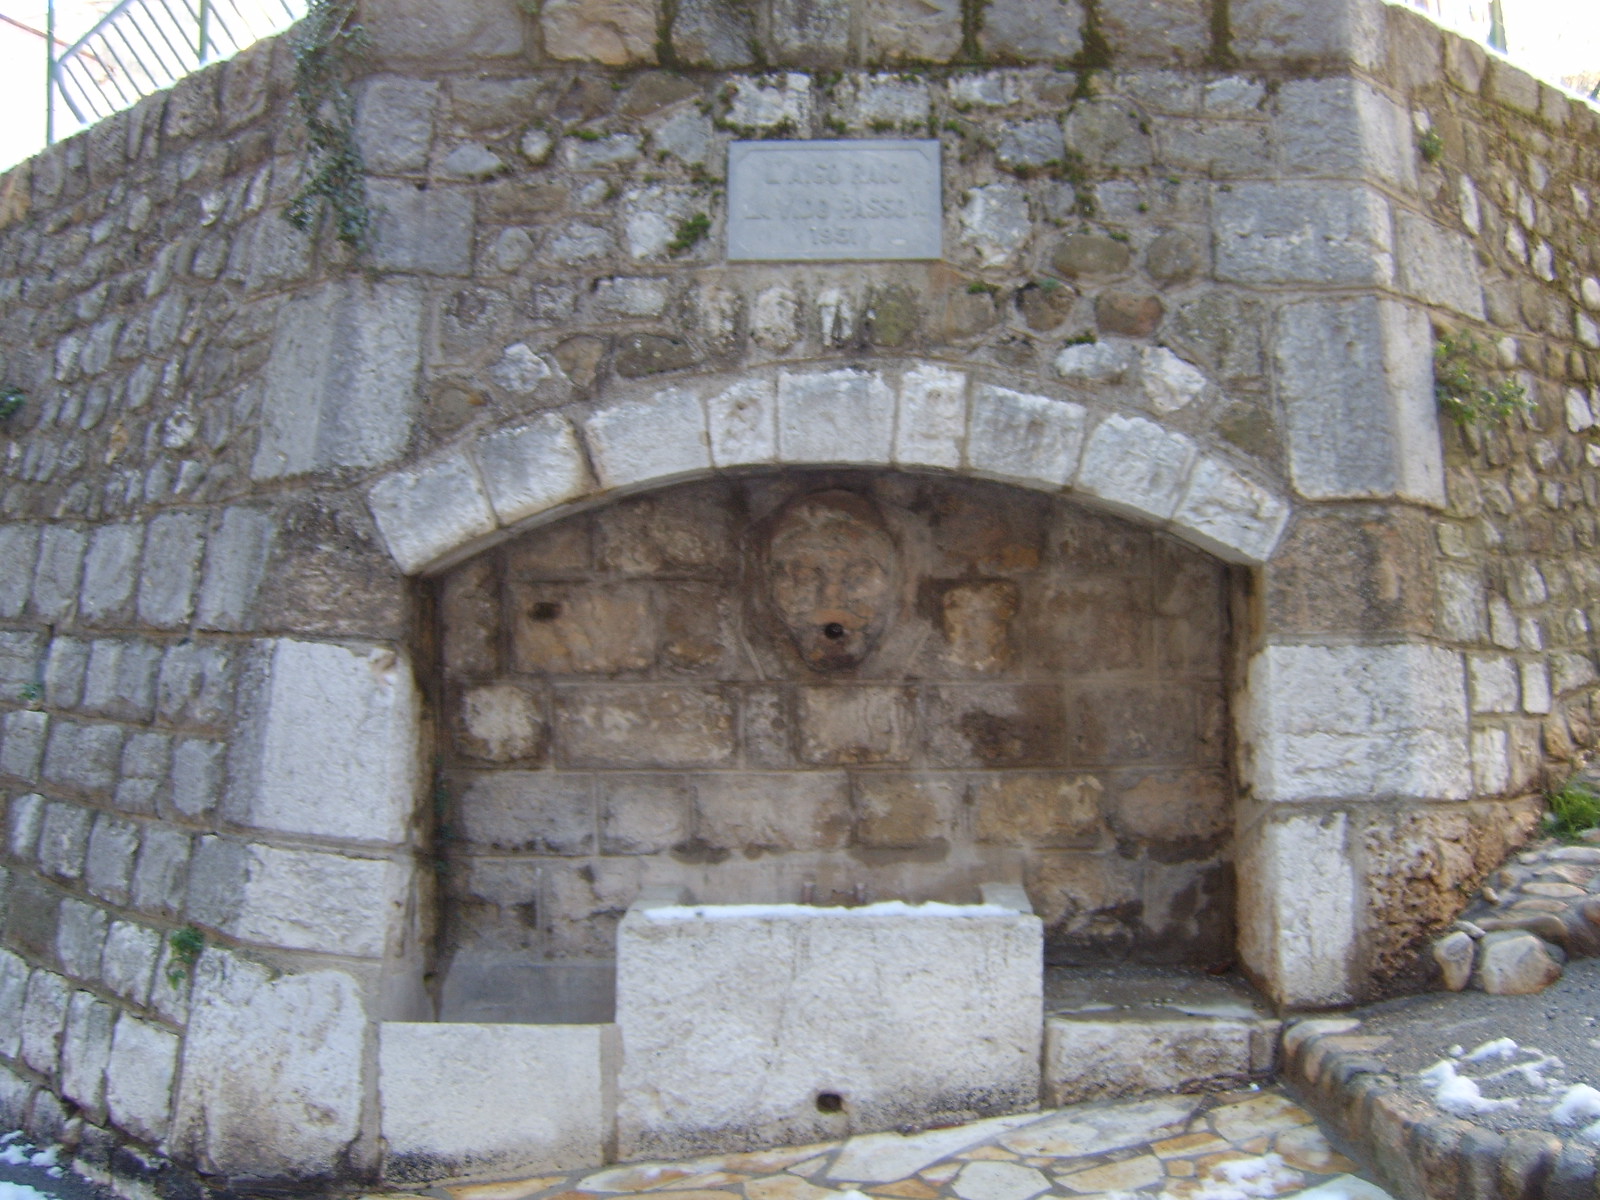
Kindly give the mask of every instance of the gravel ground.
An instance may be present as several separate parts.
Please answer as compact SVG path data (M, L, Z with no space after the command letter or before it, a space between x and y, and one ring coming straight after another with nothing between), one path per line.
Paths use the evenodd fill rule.
M1457 1085L1457 1095L1465 1094L1467 1110L1454 1114L1496 1130L1540 1129L1571 1137L1576 1127L1557 1125L1550 1118L1551 1110L1573 1084L1600 1088L1600 958L1570 961L1561 980L1541 993L1529 996L1492 996L1481 992L1435 993L1391 1001L1360 1011L1360 1036L1387 1036L1394 1039L1372 1053L1403 1081L1408 1092L1436 1102L1438 1089L1423 1082L1419 1074L1442 1060L1450 1063L1455 1075L1472 1081L1484 1100L1515 1103L1472 1110L1471 1089ZM1496 1042L1501 1044L1472 1060L1472 1051Z

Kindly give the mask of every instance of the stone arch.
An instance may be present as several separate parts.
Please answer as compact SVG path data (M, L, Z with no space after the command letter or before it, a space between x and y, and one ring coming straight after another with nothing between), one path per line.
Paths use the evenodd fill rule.
M1289 497L1213 449L1145 414L992 384L973 371L929 360L907 359L869 369L855 366L772 367L735 376L707 376L651 391L617 394L596 406L566 405L522 421L472 433L420 464L394 469L368 487L368 501L391 556L406 575L436 572L499 539L605 499L726 471L788 467L833 466L943 472L1063 495L1163 530L1228 562L1258 566L1271 558L1292 513Z

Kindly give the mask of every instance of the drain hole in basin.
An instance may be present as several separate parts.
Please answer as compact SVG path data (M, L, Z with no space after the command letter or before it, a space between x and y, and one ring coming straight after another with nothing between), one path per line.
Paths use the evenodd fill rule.
M825 1113L838 1113L843 1110L844 1102L840 1094L833 1092L819 1092L816 1097L815 1103L818 1111Z
M831 640L838 640L843 638L846 632L842 624L834 622L823 625L823 631L824 635Z

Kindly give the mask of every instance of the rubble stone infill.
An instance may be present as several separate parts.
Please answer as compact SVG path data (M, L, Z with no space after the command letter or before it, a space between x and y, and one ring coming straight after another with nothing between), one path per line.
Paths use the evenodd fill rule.
M1521 853L1492 874L1452 931L1436 940L1431 950L1446 988L1458 992L1469 985L1494 994L1525 994L1540 991L1560 977L1567 957L1600 957L1600 830L1590 830L1577 845L1548 841Z

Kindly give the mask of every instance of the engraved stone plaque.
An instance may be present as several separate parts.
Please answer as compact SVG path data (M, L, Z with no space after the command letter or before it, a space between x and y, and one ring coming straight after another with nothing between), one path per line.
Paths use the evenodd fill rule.
M938 140L894 140L738 141L729 146L728 259L750 261L859 260L925 260L942 258L941 158Z

